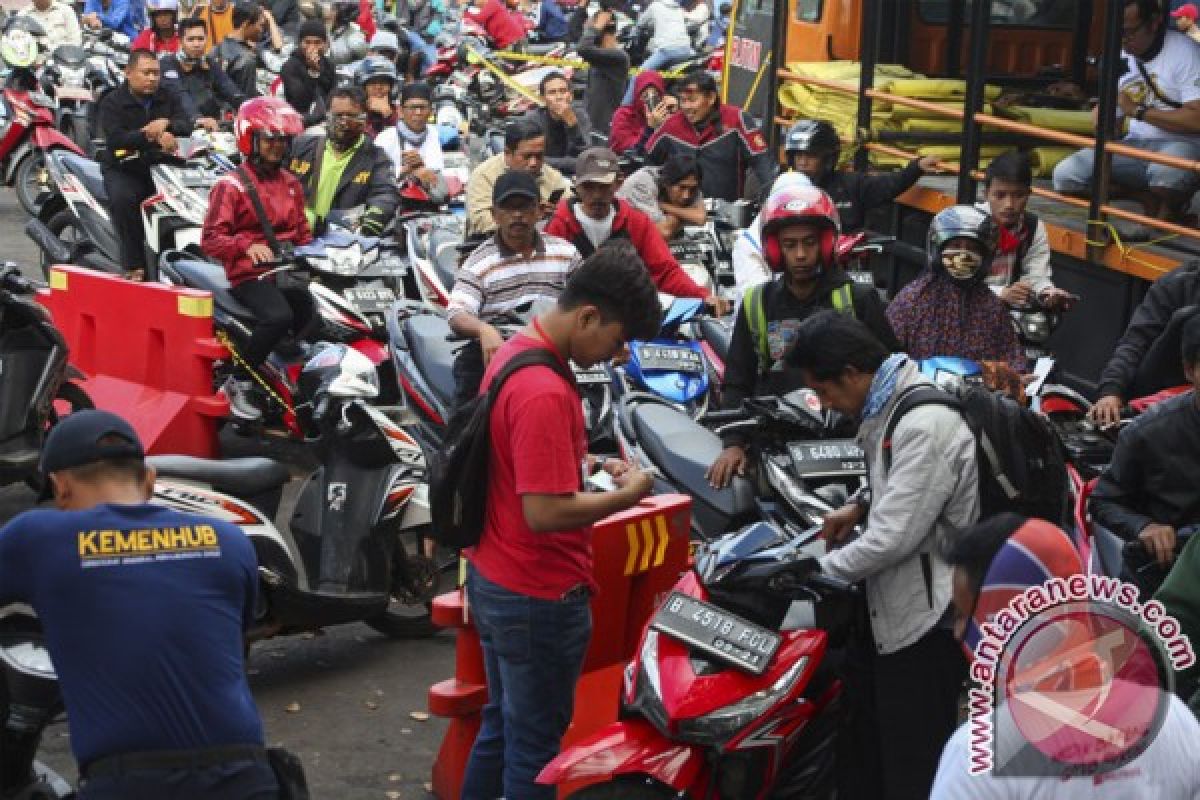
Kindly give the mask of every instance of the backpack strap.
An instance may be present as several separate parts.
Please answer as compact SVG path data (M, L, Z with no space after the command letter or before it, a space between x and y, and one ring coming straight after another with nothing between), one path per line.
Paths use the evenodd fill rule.
M759 368L760 374L770 372L771 364L770 345L767 332L767 322L763 298L765 283L760 283L747 288L744 293L742 307L746 315L747 325L759 357Z
M257 217L268 245L277 257L281 255L282 248L268 217L254 182L243 164L235 168L234 173L245 190Z
M852 284L848 282L834 289L831 296L833 308L837 313L854 316L855 312L853 299Z
M892 439L895 429L901 420L907 413L920 406L931 405L939 405L955 409L961 413L962 406L959 400L938 387L926 384L905 389L900 395L886 421L884 427L882 441L883 464L885 471L890 471L892 460Z

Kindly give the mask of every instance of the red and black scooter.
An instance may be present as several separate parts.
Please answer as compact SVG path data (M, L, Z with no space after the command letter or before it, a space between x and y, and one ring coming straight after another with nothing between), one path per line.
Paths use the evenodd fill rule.
M36 214L36 200L42 187L46 151L64 149L81 156L85 155L77 144L56 128L57 101L40 91L34 69L38 54L37 38L46 36L39 22L24 16L11 16L5 23L0 39L0 54L10 71L0 94L3 118L6 124L0 137L0 172L6 185L15 186L18 200L29 215Z
M810 553L820 528L804 532L758 523L700 547L694 569L684 574L644 630L637 657L626 667L621 719L560 754L538 776L541 784L587 784L571 800L690 798L828 797L835 792L834 752L844 716L843 685L827 654L850 631L860 598L856 587L822 574Z

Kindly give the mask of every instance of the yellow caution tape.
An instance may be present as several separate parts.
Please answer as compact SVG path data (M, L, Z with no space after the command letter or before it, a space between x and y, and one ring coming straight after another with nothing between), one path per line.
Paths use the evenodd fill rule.
M547 56L523 53L507 50L494 51L493 55L500 60L527 62L553 66L568 67L580 70L589 69L590 64L585 61L574 59L564 59ZM682 70L659 71L664 79L671 80L683 77L687 73ZM646 70L639 67L633 67L628 70L629 75L634 76Z
M473 56L487 69L495 75L507 86L511 88L523 97L540 106L545 104L541 98L516 81L505 71L491 62L482 53L467 44L467 51L469 56Z
M1123 242L1117 229L1112 223L1105 220L1086 220L1086 225L1090 227L1095 226L1102 228L1107 232L1110 238L1108 242L1095 240L1085 237L1085 242L1089 245L1100 247L1115 246L1124 261L1135 263L1150 269L1157 269L1156 265L1134 255L1137 250L1156 246L1178 237L1180 235L1172 233L1158 238L1132 245L1128 245Z

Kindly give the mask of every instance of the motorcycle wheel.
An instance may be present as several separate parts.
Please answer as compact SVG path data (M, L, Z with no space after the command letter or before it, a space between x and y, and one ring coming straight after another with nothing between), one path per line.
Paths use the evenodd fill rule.
M30 151L19 163L14 173L14 187L19 201L24 210L30 215L35 215L36 200L41 188L40 175L45 163L43 154L38 151Z
M629 778L615 780L611 782L589 786L569 796L568 800L664 800L678 796L675 792L653 782L648 778Z
M426 532L420 532L415 536L401 536L397 546L406 548L403 566L395 568L397 572L404 570L409 576L409 587L395 586L387 611L364 621L367 625L391 638L402 639L425 638L432 636L441 629L431 621L432 600L444 587L443 576L453 571L458 560L443 548L434 547L432 558L424 554L426 543L433 543ZM420 588L417 592L412 589L413 584Z
M66 116L62 123L62 133L73 142L85 153L90 153L91 143L86 124L80 123L76 117Z
M70 210L65 209L53 215L47 224L48 229L68 246L74 253L77 244L84 236L77 223L75 216ZM47 255L44 251L39 251L39 257L40 265L46 281L49 281L49 275L51 264Z
M51 407L50 413L46 421L46 435L61 418L77 411L95 408L93 401L84 389L78 385L66 380L59 388ZM43 487L42 473L38 472L25 479L26 485L35 492L40 494Z

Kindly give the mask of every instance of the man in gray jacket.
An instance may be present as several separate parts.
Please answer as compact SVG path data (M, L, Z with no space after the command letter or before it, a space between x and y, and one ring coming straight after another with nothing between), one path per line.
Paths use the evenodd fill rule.
M861 421L858 438L868 462L869 487L824 520L824 536L837 547L820 560L823 571L851 582L865 581L871 636L849 659L853 672L848 679L854 714L855 779L875 782L845 794L885 798L927 798L942 747L957 726L957 700L967 664L952 631L951 570L939 554L939 544L975 522L979 514L978 483L974 438L958 411L941 405L920 405L892 421L899 400L914 388L931 384L905 354L890 354L860 321L846 315L824 311L801 324L789 359L827 407ZM865 518L866 524L858 538L849 537ZM891 441L884 441L884 431L892 427Z

